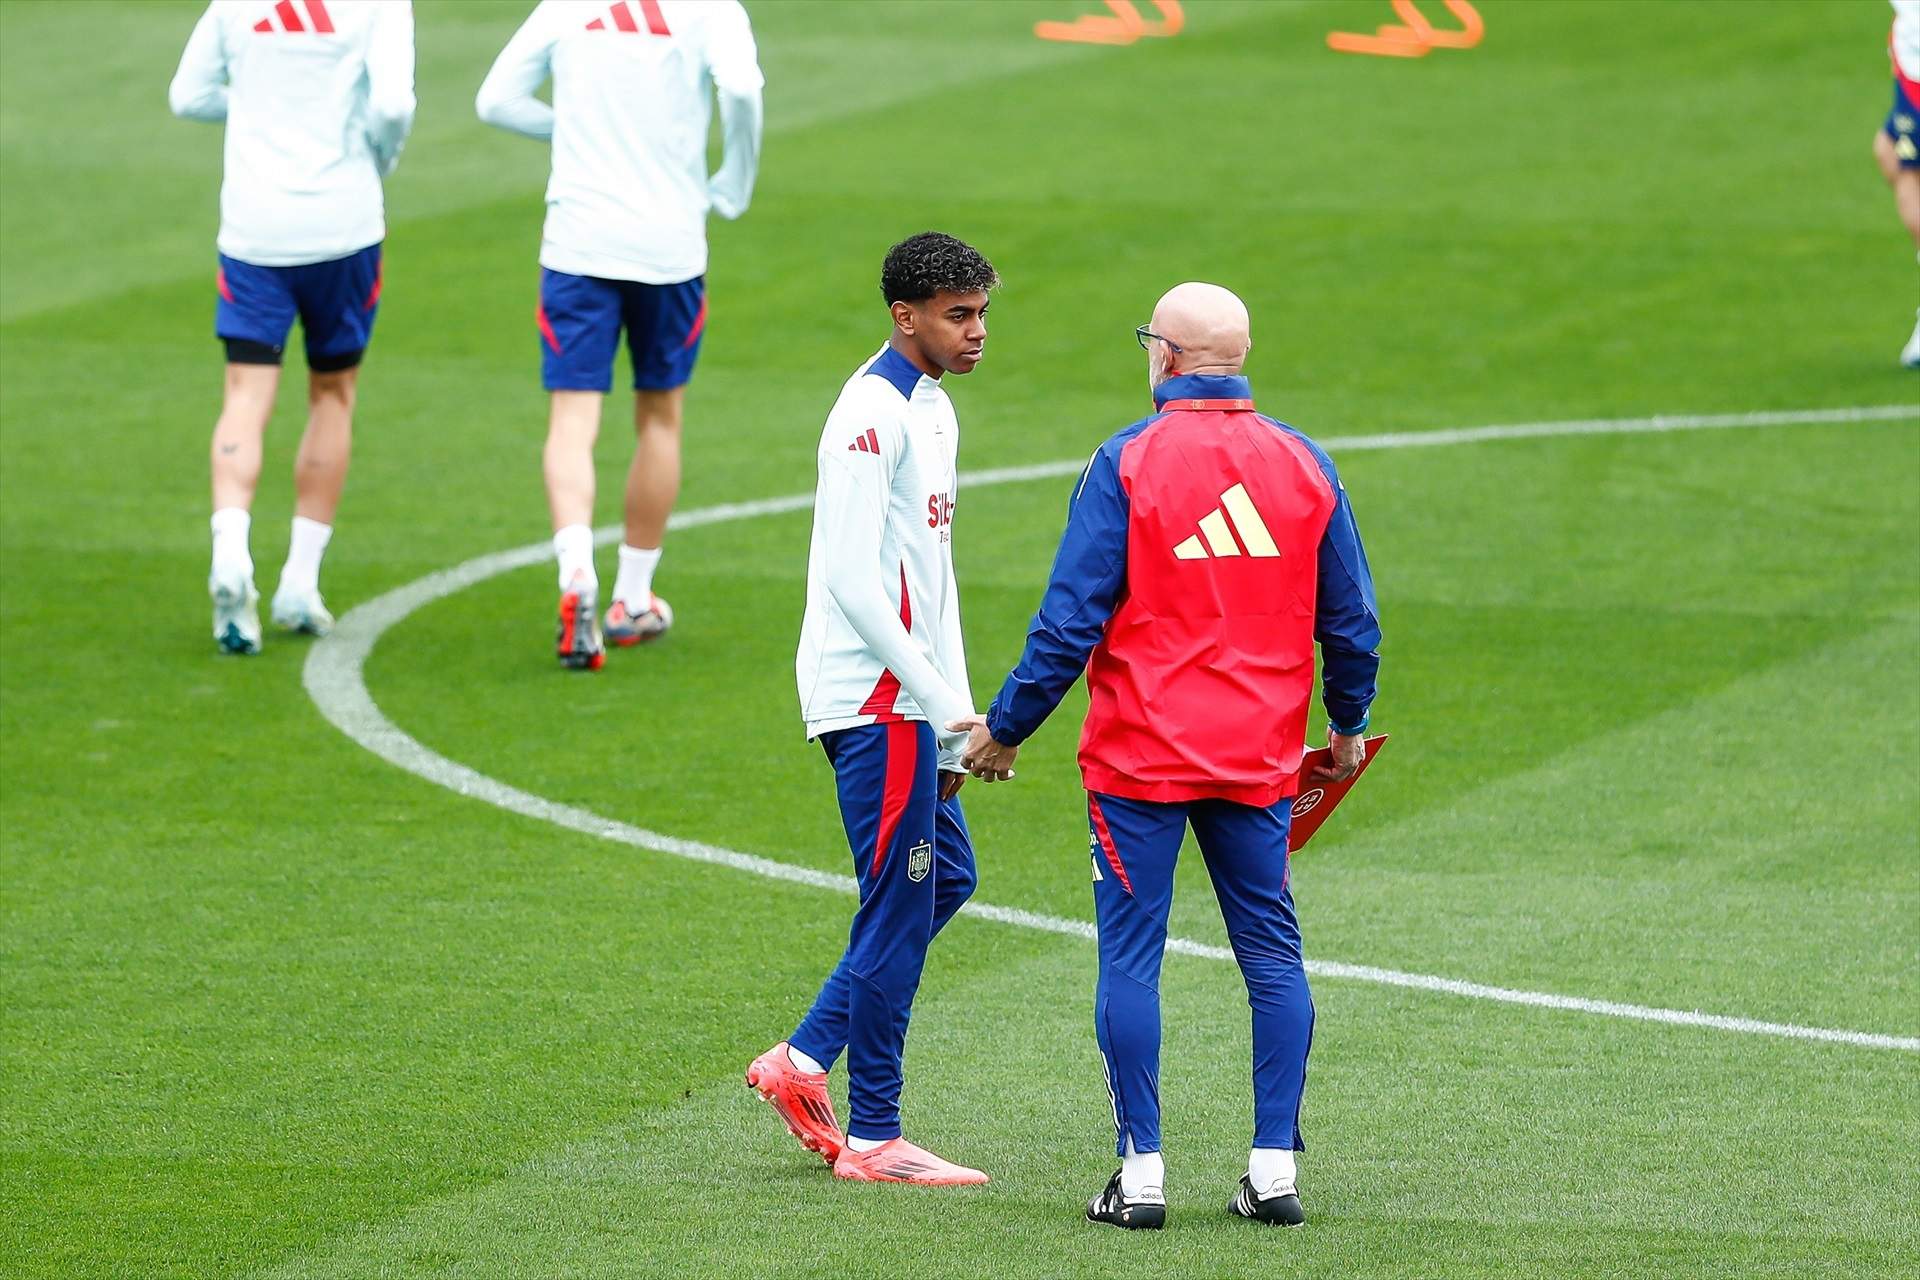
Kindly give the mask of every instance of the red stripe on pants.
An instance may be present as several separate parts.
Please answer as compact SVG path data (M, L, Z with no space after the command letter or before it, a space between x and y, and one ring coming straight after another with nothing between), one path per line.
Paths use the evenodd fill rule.
M556 355L562 354L562 349L555 332L544 310L544 302L536 304L536 319L539 330L544 340Z
M306 29L293 5L291 0L279 0L275 7L275 12L280 19L285 30L290 33L301 33Z
M686 338L683 343L683 349L691 349L702 333L708 317L708 302L706 297L703 293L698 311Z
M307 11L317 33L330 34L335 30L323 0L305 0Z
M917 769L918 730L916 722L898 721L887 725L885 780L880 823L870 874L878 877L901 818L910 802Z
M1096 837L1108 864L1126 892L1132 894L1130 881L1096 796L1089 792L1089 813Z

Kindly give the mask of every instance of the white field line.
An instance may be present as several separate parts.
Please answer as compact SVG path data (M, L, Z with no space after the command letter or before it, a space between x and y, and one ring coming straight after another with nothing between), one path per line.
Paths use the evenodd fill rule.
M542 562L551 554L549 543L539 542L473 559L408 583L350 610L311 651L303 671L304 685L323 716L355 742L408 773L510 812L629 846L769 878L849 894L858 892L851 878L648 830L523 791L441 756L407 734L379 711L364 682L364 664L383 635L419 608L497 575ZM1311 959L1305 965L1313 977L1367 982L1484 1000L1634 1020L1919 1053L1920 1037L1824 1028L1506 988L1444 977ZM1326 438L1320 442L1331 452L1425 447L1530 438L1852 423L1920 418L1920 404L1810 410L1513 424L1434 431ZM681 529L805 510L812 506L810 493L710 507L675 514L670 527ZM1093 923L974 901L962 913L1003 924L1087 939L1094 937ZM1084 458L964 474L960 479L969 488L1078 474ZM1171 937L1169 951L1212 960L1232 960L1229 948ZM597 530L596 540L605 544L620 535L617 526Z

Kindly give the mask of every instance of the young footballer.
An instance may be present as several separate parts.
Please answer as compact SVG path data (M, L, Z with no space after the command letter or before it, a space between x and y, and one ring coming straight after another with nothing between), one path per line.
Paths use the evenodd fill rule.
M289 552L272 601L272 618L288 630L324 635L332 623L317 581L348 471L358 368L369 342L380 297L384 214L382 180L396 164L415 112L413 21L407 0L215 0L195 25L169 90L170 107L179 117L226 124L215 329L227 352L223 402L211 445L213 553L209 584L215 642L227 654L257 654L262 643L249 542L250 514L286 341L296 317L302 326L309 373L309 417L294 469L297 495Z
M770 1102L802 1145L822 1156L840 1179L950 1185L985 1183L987 1174L939 1158L901 1136L902 1048L928 945L974 890L974 856L957 794L964 779L956 752L966 737L937 727L970 715L971 703L951 553L959 427L941 379L973 370L982 356L994 269L975 249L948 235L924 232L893 246L884 260L881 286L893 320L889 341L846 382L820 436L806 608L796 664L799 697L808 737L820 743L833 769L860 897L845 953L794 1033L750 1064L746 1082ZM828 1073L845 1050L851 1115L843 1137L827 1089Z
M621 335L626 335L634 369L636 445L625 490L625 536L603 638L623 647L655 639L671 626L672 610L652 589L665 529L679 490L682 404L706 325L707 213L737 219L750 202L761 139L763 80L747 15L736 0L613 0L608 4L543 0L506 45L477 93L476 112L490 124L552 143L552 164L540 258L542 277L536 320L551 411L543 462L561 594L556 655L568 669L598 670L604 658L591 530L595 483L592 453ZM712 100L717 92L724 135L723 164L709 177L707 147ZM554 81L551 106L534 96L547 79Z

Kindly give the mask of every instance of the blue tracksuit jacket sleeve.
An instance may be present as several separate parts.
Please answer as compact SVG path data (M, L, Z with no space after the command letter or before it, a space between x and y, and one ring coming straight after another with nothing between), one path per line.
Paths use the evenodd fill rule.
M1111 441L1094 454L1075 489L1066 525L1040 608L1032 620L1024 652L989 709L988 725L995 741L1016 746L1037 730L1082 672L1125 590L1129 503L1119 478L1119 444Z
M1346 490L1340 484L1330 461L1322 457L1323 468L1335 487L1336 503L1319 546L1315 638L1321 647L1323 701L1334 729L1351 734L1366 728L1370 706L1375 696L1381 634L1370 570Z

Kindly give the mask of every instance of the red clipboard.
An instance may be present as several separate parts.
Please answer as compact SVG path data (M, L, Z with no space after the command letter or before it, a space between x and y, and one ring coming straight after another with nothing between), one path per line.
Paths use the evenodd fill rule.
M1302 848L1366 771L1389 735L1383 734L1364 739L1364 754L1356 772L1343 783L1316 784L1309 782L1309 775L1315 766L1332 764L1330 747L1307 751L1302 758L1300 780L1301 789L1293 802L1289 841L1289 853Z

